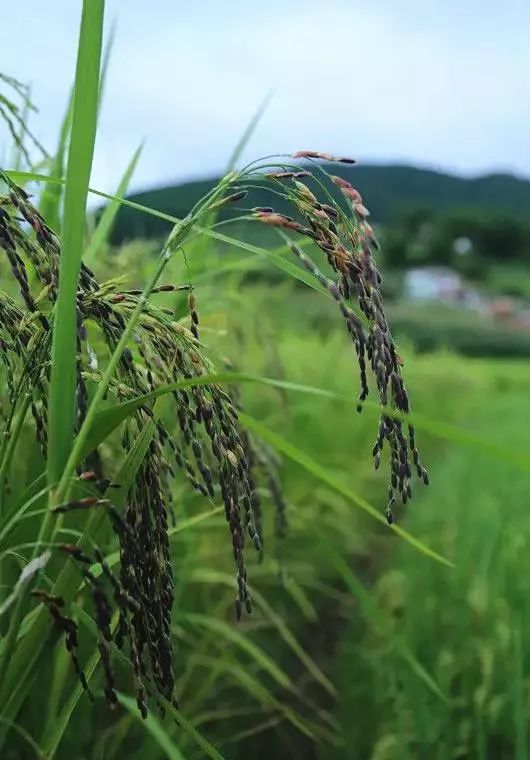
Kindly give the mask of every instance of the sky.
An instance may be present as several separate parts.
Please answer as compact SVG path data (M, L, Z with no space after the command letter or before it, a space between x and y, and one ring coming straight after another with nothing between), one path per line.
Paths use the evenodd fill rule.
M93 167L92 186L112 193L139 143L145 144L131 188L141 189L220 172L261 101L271 92L271 99L241 161L302 149L322 150L351 156L363 163L410 163L471 175L500 171L530 177L530 0L311 0L150 0L106 0L106 32L115 31ZM0 27L0 70L29 83L39 112L32 117L31 127L49 151L53 152L74 72L81 0L27 0L11 6ZM6 155L7 135L0 124L0 155Z

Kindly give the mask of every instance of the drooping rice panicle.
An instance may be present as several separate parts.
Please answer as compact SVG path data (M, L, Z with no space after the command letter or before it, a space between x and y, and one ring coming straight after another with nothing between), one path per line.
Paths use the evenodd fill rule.
M176 703L171 617L174 595L174 562L170 552L169 521L175 519L171 490L173 480L179 473L191 488L209 500L222 500L235 564L237 618L252 608L245 553L248 539L261 556L264 547L262 494L268 494L274 507L275 534L282 539L287 529L286 502L282 492L277 464L267 447L240 426L241 399L237 389L211 383L173 390L164 415L158 415L151 400L137 406L122 426L118 445L127 456L147 422L153 422L154 433L120 510L113 505L109 455L103 446L78 466L75 483L84 493L54 507L56 515L95 509L105 510L119 546L119 567L115 575L98 546L91 556L71 544L61 548L79 568L91 597L108 703L116 704L116 685L111 659L112 645L128 647L137 693L137 705L143 717L147 715L148 682L168 701ZM386 442L390 451L387 519L393 521L392 506L398 494L404 503L412 497L411 480L413 469L426 484L429 478L419 456L414 428L393 415L394 411L407 414L410 408L399 359L385 314L375 253L378 247L362 197L349 181L328 174L328 188L318 172L291 163L263 170L260 165L227 178L227 193L210 207L242 201L258 181L271 187L271 205L252 208L252 216L263 224L308 238L320 252L331 274L326 274L315 260L289 239L290 250L335 301L351 338L359 371L359 410L369 393L369 375L375 383L382 408L373 453L376 468ZM158 285L146 303L140 290L126 289L120 281L99 282L95 274L82 264L76 300L77 354L77 427L81 426L90 402L91 389L100 382L107 362L120 342L130 317L141 303L143 308L105 394L119 402L137 398L168 384L212 374L216 370L199 339L199 312L193 285ZM49 384L49 351L61 251L60 241L32 204L28 194L5 177L9 190L0 199L0 251L6 256L18 295L0 293L0 366L7 379L7 397L10 408L4 411L6 437L19 399L27 393L36 438L45 457L47 448L47 400ZM89 689L77 659L77 627L55 601L41 597L63 633L83 687ZM157 293L172 292L188 301L189 329L174 319L172 311L156 306ZM354 161L314 151L299 151L292 159L349 163ZM292 216L274 210L278 195L290 205ZM342 193L344 204L338 203L329 189L335 187ZM110 627L114 610L118 622L114 635Z

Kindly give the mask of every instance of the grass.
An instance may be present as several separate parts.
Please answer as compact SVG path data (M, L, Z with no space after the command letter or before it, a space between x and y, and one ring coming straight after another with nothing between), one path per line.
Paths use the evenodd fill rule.
M100 64L103 28L104 0L83 4L73 102L72 119L64 198L64 218L57 298L55 308L48 412L49 416L48 483L53 488L61 479L69 454L74 434L76 407L76 350L77 332L76 295L84 244L86 203L96 135Z
M401 345L399 364L378 301L376 267L368 251L362 275L344 275L347 253L332 245L329 268L317 269L316 246L329 245L330 217L345 236L371 238L363 207L350 186L338 184L352 203L350 216L334 205L333 186L317 166L314 184L328 208L328 220L298 177L270 178L271 188L293 207L296 220L242 207L242 216L308 236L300 248L279 236L271 247L239 239L216 221L220 200L246 203L240 185L251 191L257 179L250 168L232 171L181 220L140 206L135 211L160 216L168 223L167 239L159 252L138 241L117 251L109 247L109 234L141 151L136 152L98 224L86 224L86 203L99 104L103 2L84 3L76 78L56 155L41 170L30 165L1 175L11 195L1 200L2 245L11 268L0 272L3 443L0 447L0 742L5 756L116 758L332 757L527 757L528 684L524 510L529 458L525 443L527 363L463 360L445 353L419 356ZM406 457L422 476L415 440L420 440L433 484L427 491L404 475ZM42 181L41 217L15 184ZM356 414L358 370L363 394L378 399ZM401 421L416 425L409 450L403 442ZM232 166L259 117L259 111L233 154ZM408 504L388 506L388 484L392 501L399 493ZM347 297L352 284L360 285L361 299ZM377 436L374 454L382 469L375 470L369 452ZM378 403L386 399L398 410L390 414ZM16 581L27 566L34 569L24 583ZM243 537L259 551L243 553ZM409 391L415 412L407 418ZM408 391L401 384L402 359ZM226 357L238 358L228 370Z
M436 750L436 757L473 756L526 757L528 749L528 632L524 621L527 615L528 581L526 544L528 475L517 474L510 468L482 457L467 458L454 449L437 465L433 489L422 499L407 521L411 530L435 541L439 550L455 558L455 570L449 574L441 573L432 565L420 573L399 548L395 555L393 565L380 575L373 593L386 609L394 627L404 635L410 647L427 666L450 698L444 705L416 686L383 641L351 629L342 653L344 710L347 714L361 704L371 719L371 726L364 725L362 735L353 727L348 739L357 746L367 748L381 747L375 757L422 756ZM476 418L477 394L472 425L485 436L493 427L499 440L513 447L525 445L528 400L524 391L507 388L488 395L488 405ZM361 635L366 647L346 643L360 640Z

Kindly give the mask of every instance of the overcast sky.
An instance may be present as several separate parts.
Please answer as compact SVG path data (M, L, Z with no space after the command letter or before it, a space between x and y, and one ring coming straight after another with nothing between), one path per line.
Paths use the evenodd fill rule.
M530 176L530 0L269 0L106 0L107 33L114 22L116 33L99 130L92 185L112 192L137 145L145 138L145 146L133 184L136 189L221 171L233 147L262 98L272 89L274 95L243 158L299 149L317 149L346 154L365 162L409 162L473 174L502 170ZM81 0L27 0L10 4L0 23L0 70L32 84L32 96L39 109L32 126L48 149L53 150L73 75ZM7 140L0 124L0 145Z

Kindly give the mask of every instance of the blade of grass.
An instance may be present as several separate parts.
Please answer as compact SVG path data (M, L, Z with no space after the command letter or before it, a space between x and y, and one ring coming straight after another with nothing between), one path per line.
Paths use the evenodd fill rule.
M226 173L233 170L236 166L244 150L255 131L269 104L272 96L270 91L261 102L235 147L233 152L228 162Z
M120 201L114 200L105 207L96 228L85 251L84 259L90 265L93 261L98 251L108 238L117 213L120 207ZM117 189L117 196L121 196L125 194L135 170L143 148L143 142L137 149L128 165Z
M7 475L26 417L31 401L31 395L27 392L23 398L20 409L14 423L8 439L6 439L6 446L4 454L1 458L0 471L0 517L2 516L3 508L5 483Z
M513 681L513 713L515 740L515 756L520 760L527 760L528 756L528 738L527 733L528 727L525 692L525 674L522 639L522 619L518 617L514 622L513 633L513 670L514 674Z
M46 183L40 198L39 211L50 227L57 233L61 233L61 224L60 211L63 194L63 188L60 184L51 180ZM59 178L64 181L65 160L72 123L74 86L69 95L67 107L60 128L58 145L50 169L51 177ZM112 47L114 39L114 27L112 27L106 44L102 62L98 98L98 108L100 106Z
M238 662L225 659L219 661L208 655L197 654L193 656L193 661L210 670L215 665L221 672L225 672L229 678L239 682L249 696L253 697L261 706L263 710L276 710L282 713L299 731L312 739L315 739L315 733L312 726L304 720L293 710L276 699L272 692L242 666Z
M98 97L98 112L100 111L103 99L108 73L115 37L115 32L116 26L114 21L110 28L104 48L102 58Z
M0 724L17 732L29 745L35 753L37 760L47 760L46 756L40 746L24 727L17 723L8 721L0 716Z
M66 174L64 217L64 227L59 277L59 287L55 313L49 398L49 423L48 476L50 485L60 481L72 444L75 419L76 367L76 293L83 249L86 205L96 132L104 5L104 0L85 0L83 4L73 102L72 127Z
M150 394L103 411L94 418L94 427L87 437L85 455L101 441L106 438L124 419L142 403L149 399L158 397L176 389L215 382L256 382L271 386L306 392L343 400L348 398L323 389L240 373L220 373L213 375L206 375L181 381L158 389ZM248 429L252 430L325 483L343 495L383 525L387 525L385 517L362 497L351 491L304 452L298 449L259 422L241 413L240 420ZM453 564L399 526L394 524L391 529L419 551L452 568Z
M48 482L52 487L61 479L72 445L75 417L76 367L76 292L83 248L85 213L96 131L100 60L103 29L104 0L84 0L80 27L72 115L72 129L66 174L64 231L52 344L52 359L48 405ZM11 616L7 638L9 644L0 663L0 684L3 680L11 660L12 650L23 610L22 605L18 603L15 613ZM47 538L51 516L49 510L40 526L39 543ZM36 545L35 556L40 548ZM54 495L50 492L51 502Z
M53 159L50 172L53 177L59 178L63 181L59 183L50 180L45 183L40 199L39 210L43 217L52 229L59 234L61 232L60 209L64 186L64 175L65 159L72 122L73 104L73 87L69 96L67 108L62 121L57 149Z
M249 638L224 621L205 615L194 613L188 613L184 612L176 615L177 620L181 619L193 626L204 628L224 639L235 644L250 656L262 670L266 671L279 686L286 689L292 688L292 682L286 673L262 649Z
M68 158L65 189L65 219L60 263L58 296L56 304L52 346L52 359L48 407L49 433L47 469L49 482L52 486L60 480L72 446L75 418L76 367L76 294L83 247L85 213L95 140L104 8L104 0L84 0L82 9L73 99L72 126ZM22 604L20 599L10 620L6 650L0 664L0 683L4 682L7 668L13 664L12 651L23 612ZM51 516L48 510L41 525L39 540L34 552L36 557L41 542L47 539ZM5 729L0 738L5 739Z
M150 712L145 720L141 719L135 700L120 692L117 692L118 700L127 710L130 714L140 721L145 730L151 734L168 760L184 760L184 756L175 744L156 717Z
M97 445L131 413L143 403L172 391L182 388L211 383L228 383L253 382L292 391L325 397L346 403L352 406L357 405L352 396L325 389L293 382L241 373L222 372L193 378L165 386L161 386L151 393L130 400L101 411L95 417L94 424L87 441L87 447ZM412 424L419 429L439 438L467 446L494 459L505 462L526 472L530 472L530 453L491 442L465 429L415 412L406 414L398 412L387 406L384 413ZM381 414L382 407L377 402L365 401L362 405L367 412ZM90 452L85 449L84 455Z
M70 677L72 664L70 654L65 647L57 646L52 654L53 660L52 676L47 694L44 725L41 737L41 743L45 745L47 738L53 731L61 713L61 703L66 681ZM87 683L89 683L94 669L90 672L91 659L89 658L86 665L83 670L87 679ZM76 680L76 685L82 688L80 682Z
M24 100L20 123L18 133L18 138L13 147L14 154L13 161L16 169L20 169L25 159L25 148L24 144L25 132L25 127L29 122L30 113L32 109L31 100L31 91L28 86L27 96Z
M301 466L315 477L342 495L373 518L401 537L421 553L436 561L449 567L454 567L453 563L432 549L424 543L397 525L388 526L384 516L364 498L352 491L304 452L277 434L270 430L260 422L240 412L240 420L245 427L256 434L290 459Z
M252 588L252 599L277 630L281 637L316 681L332 696L337 696L335 687L310 656L303 648L284 621L270 606L261 593ZM202 583L221 584L233 588L234 580L230 575L213 570L198 569L192 571L189 577L190 581Z
M333 393L328 391L279 380L250 375L244 373L224 372L186 379L161 387L150 393L101 411L96 414L81 453L81 458L85 457L129 416L145 403L177 390L195 386L217 383L254 382L260 384L294 391L304 389L308 392L334 399Z
M225 172L225 175L234 170L241 155L257 126L267 106L271 96L269 94L262 102L253 116L235 147L229 159ZM205 226L208 230L214 227L219 215L219 209L217 208L210 213L206 221Z
M12 508L0 520L0 548L7 548L7 539L10 533L18 522L24 517L32 505L48 493L49 489L47 486L31 496L21 504L14 504Z

